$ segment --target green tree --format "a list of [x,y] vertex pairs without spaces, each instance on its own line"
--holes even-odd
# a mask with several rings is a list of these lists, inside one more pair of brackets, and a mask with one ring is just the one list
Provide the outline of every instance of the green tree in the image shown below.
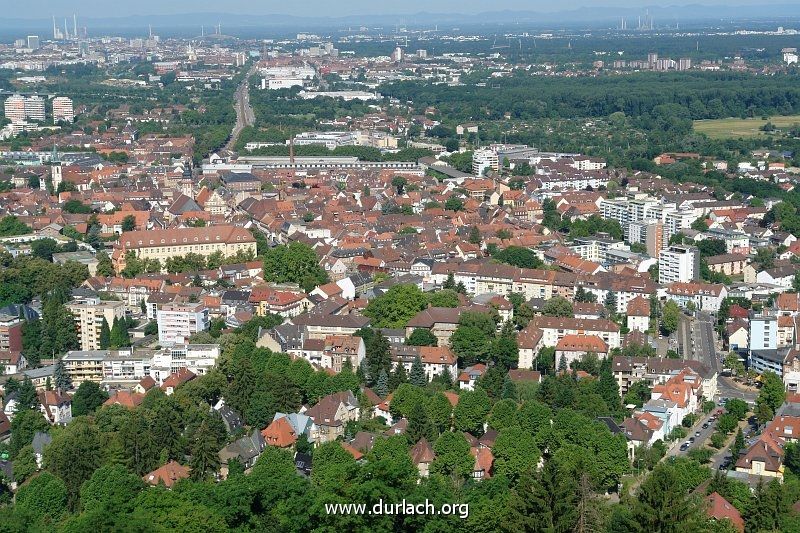
[[633,517],[643,531],[693,531],[698,525],[700,514],[697,506],[685,490],[681,490],[677,468],[671,465],[662,463],[657,466],[641,485],[636,495],[636,499],[633,505]]
[[559,317],[572,317],[574,313],[572,304],[565,298],[558,296],[548,299],[542,309],[542,314],[546,316]]
[[71,380],[68,373],[67,373],[62,359],[60,359],[55,363],[54,374],[54,378],[55,386],[59,391],[65,392],[69,390],[72,386]]
[[[761,375],[762,387],[756,400],[756,409],[763,413],[767,412],[771,413],[770,420],[779,407],[784,403],[786,395],[784,385],[780,377],[772,371],[766,371]],[[768,421],[765,416],[762,424]]]
[[124,217],[121,223],[121,228],[123,232],[127,232],[135,230],[136,226],[136,220],[135,215],[131,214]]
[[132,509],[135,497],[145,486],[141,478],[131,473],[121,465],[105,465],[94,472],[89,480],[82,485],[80,492],[81,505],[84,511],[101,511],[109,513],[118,513]]
[[73,416],[80,416],[90,414],[100,407],[108,399],[108,395],[105,391],[101,389],[97,383],[89,381],[84,381],[78,388],[72,400],[72,412]]
[[218,453],[221,446],[213,434],[209,430],[207,422],[205,420],[201,423],[191,447],[191,459],[189,465],[191,469],[191,477],[196,480],[205,480],[208,476],[212,475],[218,470],[220,463]]
[[427,378],[419,355],[415,356],[415,357],[411,367],[409,382],[413,385],[420,387],[424,387],[427,383]]
[[431,466],[432,472],[448,476],[454,479],[462,479],[467,477],[472,470],[474,463],[474,459],[470,454],[470,447],[464,436],[458,433],[448,432],[444,432],[437,440],[434,445],[434,451],[436,456]]
[[96,259],[98,260],[98,264],[96,268],[96,272],[98,276],[106,277],[110,277],[115,275],[113,264],[110,258],[107,253],[103,252],[97,252]]
[[43,472],[21,487],[15,497],[16,511],[27,517],[32,521],[40,524],[57,522],[67,514],[68,492],[67,488],[62,480],[48,472]]
[[44,458],[44,465],[46,469],[63,480],[67,488],[69,505],[71,509],[75,509],[77,505],[79,492],[82,484],[89,479],[102,462],[101,443],[98,431],[88,420],[79,418],[54,435],[52,443],[45,449]]
[[677,330],[679,318],[681,313],[679,307],[673,300],[669,300],[664,305],[662,311],[661,327],[665,334],[669,335]]
[[485,390],[477,388],[473,391],[463,391],[459,397],[459,401],[454,410],[454,425],[457,430],[471,433],[474,435],[480,435],[483,430],[483,423],[490,410],[491,402]]
[[406,284],[392,286],[385,294],[371,300],[364,311],[364,315],[371,318],[373,327],[390,328],[404,327],[411,318],[424,308],[428,299],[416,285]]
[[32,476],[38,469],[35,454],[32,445],[25,445],[19,452],[13,462],[13,468],[14,480],[20,485]]
[[107,321],[105,317],[103,317],[99,336],[99,341],[100,349],[108,349],[111,344],[111,330]]
[[268,250],[264,254],[264,272],[265,280],[273,282],[284,283],[288,282],[297,283],[308,293],[317,286],[328,282],[328,275],[319,264],[319,259],[313,249],[304,243],[295,241],[287,246],[277,246]]
[[518,426],[512,426],[499,430],[492,452],[495,458],[494,469],[497,474],[506,476],[513,482],[520,478],[524,472],[535,469],[539,460],[540,454],[532,435]]
[[482,237],[480,232],[477,226],[472,226],[470,230],[469,237],[469,243],[476,245],[480,245],[482,241]]

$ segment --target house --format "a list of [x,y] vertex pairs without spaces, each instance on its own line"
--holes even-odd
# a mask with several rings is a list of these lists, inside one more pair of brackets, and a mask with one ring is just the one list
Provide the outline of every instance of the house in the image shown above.
[[465,368],[458,376],[459,389],[473,391],[477,382],[480,378],[487,370],[486,364],[479,363]]
[[119,405],[131,409],[140,406],[144,399],[145,394],[128,390],[120,389],[112,392],[107,400],[103,404],[104,406]]
[[217,403],[213,406],[213,410],[217,411],[222,419],[228,434],[233,434],[240,430],[244,425],[241,416],[236,411],[226,404],[224,398],[220,398]]
[[491,450],[485,447],[471,447],[470,453],[475,459],[471,476],[473,480],[478,481],[492,477],[492,470],[494,458]]
[[460,314],[460,310],[456,308],[430,307],[416,314],[406,325],[406,337],[410,337],[414,329],[420,328],[425,329],[429,329],[437,339],[438,346],[448,346],[450,338],[458,326]]
[[538,316],[531,320],[528,327],[534,327],[539,329],[543,332],[542,345],[555,347],[560,339],[567,335],[583,335],[599,337],[611,349],[621,347],[620,327],[615,323],[606,319],[583,319],[542,316]]
[[749,345],[749,324],[743,320],[738,319],[725,325],[727,348],[729,351],[742,352],[747,352]]
[[435,458],[436,457],[432,447],[427,440],[423,437],[411,448],[410,452],[412,461],[417,468],[420,477],[428,477],[430,472],[430,467]]
[[335,440],[338,436],[343,436],[346,423],[352,421],[358,421],[360,414],[360,406],[356,397],[348,390],[323,397],[319,402],[307,410],[305,414],[313,420],[314,426],[311,441],[315,443],[323,443]]
[[34,435],[32,442],[32,446],[38,469],[41,469],[43,464],[43,455],[47,446],[50,445],[53,439],[49,433],[39,432],[37,431]]
[[342,371],[345,362],[349,362],[351,369],[357,369],[365,358],[366,352],[365,343],[361,337],[342,335],[327,335],[324,340],[324,345],[321,356],[321,364],[322,368],[329,368],[338,373]]
[[650,315],[650,302],[641,296],[637,296],[628,302],[626,314],[627,318],[627,326],[630,331],[638,331],[645,332],[649,329]]
[[297,434],[291,424],[286,417],[273,420],[261,433],[267,445],[283,448],[287,448],[293,446],[297,439]]
[[453,351],[447,346],[439,346],[435,347],[427,346],[419,347],[419,355],[425,371],[426,378],[430,381],[435,377],[448,373],[451,379],[455,380],[457,375],[457,357]]
[[160,388],[164,391],[167,396],[172,395],[179,386],[197,377],[194,373],[186,368],[182,368],[177,371],[172,373],[165,379]]
[[8,417],[4,412],[0,411],[0,442],[4,441],[10,436],[11,430],[11,423]]
[[259,430],[255,429],[250,434],[243,437],[226,446],[219,452],[220,468],[220,475],[223,480],[227,478],[229,470],[229,461],[236,460],[242,465],[245,470],[248,470],[254,466],[256,461],[266,446],[266,441]]
[[706,513],[708,517],[716,521],[728,521],[732,527],[741,533],[744,533],[745,524],[740,512],[730,503],[717,492],[714,492],[706,497]]
[[764,433],[753,445],[741,454],[735,464],[735,471],[757,476],[775,478],[782,481],[784,468],[783,461],[783,444],[771,437],[768,433]]
[[568,367],[574,362],[579,360],[585,355],[589,353],[593,353],[601,359],[606,359],[609,349],[607,344],[599,337],[592,335],[566,335],[557,342],[556,347],[556,360],[560,366],[562,358],[566,361]]
[[162,484],[167,488],[172,488],[178,481],[189,478],[191,468],[181,465],[175,461],[171,461],[161,467],[143,476],[142,479],[147,483],[154,486]]
[[48,422],[52,424],[57,424],[64,425],[71,421],[72,417],[71,399],[68,395],[62,394],[58,391],[53,390],[51,391],[39,391],[37,395],[38,397],[40,408]]
[[134,388],[134,392],[141,394],[145,394],[157,385],[155,379],[149,375],[142,378],[137,384]]

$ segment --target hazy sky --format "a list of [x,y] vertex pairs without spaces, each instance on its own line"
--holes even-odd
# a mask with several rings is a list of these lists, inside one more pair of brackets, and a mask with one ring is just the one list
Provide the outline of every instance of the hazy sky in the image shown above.
[[303,16],[329,16],[363,14],[384,14],[428,12],[448,12],[477,13],[487,11],[510,10],[562,11],[586,6],[619,7],[639,7],[644,12],[644,5],[657,5],[661,6],[694,4],[709,5],[759,5],[763,3],[791,3],[796,0],[670,0],[575,0],[459,0],[406,0],[402,2],[384,2],[372,0],[303,0],[287,1],[265,0],[0,0],[3,16],[17,18],[48,18],[52,14],[62,17],[74,13],[86,17],[106,17],[211,12],[226,13],[279,14]]

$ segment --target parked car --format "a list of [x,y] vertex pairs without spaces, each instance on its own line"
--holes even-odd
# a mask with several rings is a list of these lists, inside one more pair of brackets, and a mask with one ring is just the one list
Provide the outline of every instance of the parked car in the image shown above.
[[699,431],[698,430],[695,434],[695,437],[699,437],[701,436],[701,432]]
[[679,449],[681,450],[679,451],[684,451],[688,450],[689,446],[689,443],[685,443],[681,445]]

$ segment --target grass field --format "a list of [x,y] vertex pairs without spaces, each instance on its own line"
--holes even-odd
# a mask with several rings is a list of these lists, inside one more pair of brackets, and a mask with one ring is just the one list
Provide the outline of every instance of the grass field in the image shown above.
[[[759,129],[769,121],[758,118],[744,119],[728,118],[726,119],[704,120],[698,120],[694,121],[694,127],[695,131],[706,134],[710,138],[717,139],[740,138],[756,137],[766,135]],[[788,128],[796,124],[800,124],[800,115],[792,115],[788,116],[774,116],[768,120],[779,129]]]

